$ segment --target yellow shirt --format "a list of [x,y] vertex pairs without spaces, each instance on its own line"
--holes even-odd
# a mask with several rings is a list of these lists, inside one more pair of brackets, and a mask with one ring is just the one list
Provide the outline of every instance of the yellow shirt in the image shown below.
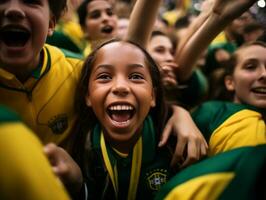
[[18,121],[12,121],[9,119],[13,116],[8,116],[4,118],[8,113],[0,107],[1,112],[0,129],[0,195],[0,199],[6,200],[11,199],[40,200],[66,200],[70,199],[60,180],[55,176],[49,163],[49,162],[43,152],[43,148],[37,137],[23,124]]
[[76,114],[74,110],[74,97],[76,89],[80,76],[82,61],[72,58],[67,57],[56,47],[45,45],[42,51],[44,56],[42,66],[40,66],[40,70],[39,76],[34,75],[28,79],[25,83],[21,83],[14,75],[0,68],[0,103],[11,108],[19,114],[26,125],[27,125],[34,131],[44,144],[49,142],[53,142],[68,149],[71,141],[71,130],[76,120]]

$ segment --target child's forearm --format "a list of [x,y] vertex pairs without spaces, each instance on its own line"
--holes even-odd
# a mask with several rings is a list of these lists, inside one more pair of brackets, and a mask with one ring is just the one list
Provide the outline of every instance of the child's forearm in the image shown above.
[[137,43],[138,44],[144,47],[146,47],[148,40],[153,28],[156,18],[159,7],[160,6],[161,0],[137,0],[130,17],[130,19],[128,31],[126,38],[127,39]]
[[185,42],[180,45],[182,45],[177,52],[176,57],[176,61],[179,66],[177,74],[178,76],[178,80],[183,81],[187,79],[191,73],[192,69],[198,58],[201,54],[208,46],[213,39],[232,21],[239,16],[249,8],[256,0],[216,0],[213,9],[207,15],[202,17],[199,22],[194,24],[194,28],[192,27]]
[[192,27],[189,31],[193,33],[187,35],[191,35],[190,36],[180,48],[176,54],[176,62],[178,63],[177,74],[178,79],[180,82],[185,81],[190,77],[193,71],[193,68],[197,60],[201,54],[208,46],[213,39],[224,29],[226,24],[221,22],[222,23],[220,23],[215,20],[219,17],[214,15],[217,15],[215,14],[209,14],[209,15],[206,19],[202,18],[202,24],[201,26],[197,26],[198,30],[194,30],[197,28]]

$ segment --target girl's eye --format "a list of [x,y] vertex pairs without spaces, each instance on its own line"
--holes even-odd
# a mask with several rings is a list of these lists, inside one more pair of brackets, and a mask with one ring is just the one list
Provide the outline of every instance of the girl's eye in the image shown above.
[[101,12],[99,11],[91,11],[93,12],[89,13],[89,18],[95,19],[100,18],[101,14]]
[[162,54],[166,51],[165,50],[164,48],[156,48],[155,51],[156,52],[160,54]]
[[256,68],[258,66],[254,63],[248,63],[243,67],[248,70],[252,70]]
[[129,78],[130,79],[136,80],[140,80],[144,79],[143,75],[142,75],[138,73],[134,73],[130,75]]
[[108,74],[101,74],[97,76],[97,79],[100,80],[110,80],[113,78]]

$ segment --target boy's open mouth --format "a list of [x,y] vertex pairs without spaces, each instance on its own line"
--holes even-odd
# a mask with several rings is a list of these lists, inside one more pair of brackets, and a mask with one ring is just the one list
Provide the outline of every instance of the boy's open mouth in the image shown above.
[[117,105],[112,105],[107,108],[107,112],[110,118],[114,121],[120,123],[126,122],[130,120],[133,116],[135,113],[135,109],[132,105],[126,104],[121,104]]
[[101,32],[108,34],[109,34],[113,31],[113,27],[109,25],[104,26],[101,30]]
[[6,27],[0,30],[0,37],[1,41],[5,43],[7,46],[12,47],[22,47],[26,44],[30,37],[30,32],[27,30],[23,28],[17,27]]

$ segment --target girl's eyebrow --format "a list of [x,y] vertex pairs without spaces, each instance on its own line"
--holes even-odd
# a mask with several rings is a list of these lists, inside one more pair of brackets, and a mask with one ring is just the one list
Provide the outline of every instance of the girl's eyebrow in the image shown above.
[[259,62],[259,59],[251,57],[250,58],[246,58],[243,62],[243,63],[254,62]]
[[[111,64],[100,64],[96,66],[95,69],[96,70],[103,68],[110,69],[114,68],[116,67]],[[144,65],[143,64],[134,63],[126,65],[131,68],[144,68]]]
[[133,67],[138,68],[141,67],[139,68],[144,68],[143,64],[133,63],[134,64],[129,64],[128,67]]
[[113,68],[113,65],[109,64],[100,64],[96,66],[95,69],[96,70],[103,68],[108,68],[106,69],[110,68]]

